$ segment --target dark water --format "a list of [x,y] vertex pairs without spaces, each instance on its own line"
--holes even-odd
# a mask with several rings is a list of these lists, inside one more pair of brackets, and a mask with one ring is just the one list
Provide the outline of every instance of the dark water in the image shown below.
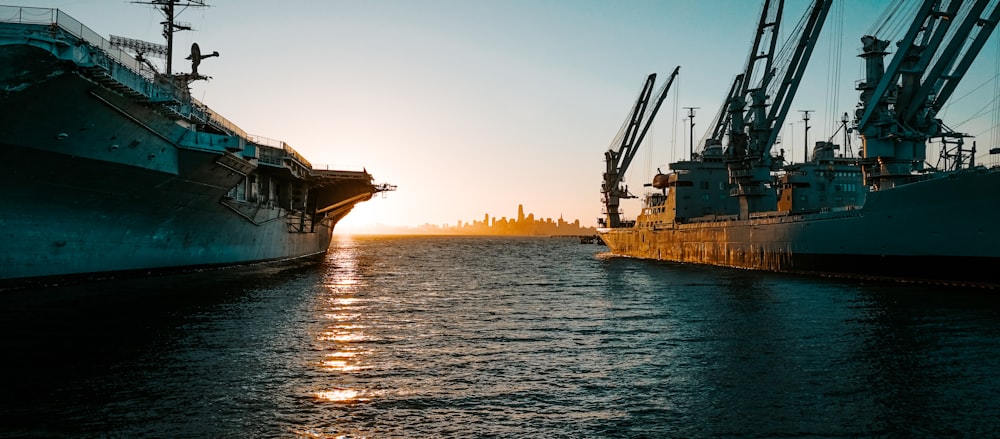
[[1000,437],[1000,296],[998,292],[850,282],[603,257],[604,247],[555,238],[341,238],[323,263],[290,263],[0,294],[2,377],[0,437],[570,437]]

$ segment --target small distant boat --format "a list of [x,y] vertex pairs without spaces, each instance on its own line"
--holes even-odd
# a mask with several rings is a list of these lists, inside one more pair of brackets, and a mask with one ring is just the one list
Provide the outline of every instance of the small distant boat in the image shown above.
[[598,235],[590,235],[588,236],[579,236],[580,242],[582,244],[603,244],[603,242]]

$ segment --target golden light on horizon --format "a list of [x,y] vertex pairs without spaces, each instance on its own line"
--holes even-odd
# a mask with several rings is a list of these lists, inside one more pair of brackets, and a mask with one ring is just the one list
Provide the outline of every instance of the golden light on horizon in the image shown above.
[[387,206],[377,206],[386,200],[373,199],[362,203],[357,204],[348,214],[339,221],[334,230],[334,233],[343,234],[350,234],[354,232],[367,230],[376,227],[379,223],[383,223],[389,218],[394,218],[386,214]]

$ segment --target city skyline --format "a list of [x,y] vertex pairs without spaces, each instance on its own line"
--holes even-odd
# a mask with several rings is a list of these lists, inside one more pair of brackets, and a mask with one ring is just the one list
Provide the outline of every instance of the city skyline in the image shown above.
[[572,236],[595,235],[597,231],[595,227],[582,225],[580,220],[567,221],[561,216],[555,219],[550,217],[536,219],[534,213],[525,213],[523,204],[519,204],[517,217],[498,216],[485,213],[482,220],[457,220],[455,224],[424,224],[413,227],[407,226],[402,227],[379,224],[369,228],[350,230],[354,234],[442,234],[524,236]]

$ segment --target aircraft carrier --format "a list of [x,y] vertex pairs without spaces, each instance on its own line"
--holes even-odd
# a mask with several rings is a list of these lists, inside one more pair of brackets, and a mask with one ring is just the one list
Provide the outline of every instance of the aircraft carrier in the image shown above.
[[[179,29],[175,11],[182,6],[204,6],[201,1],[155,0],[148,2],[163,13],[167,46],[121,37],[104,38],[60,10],[0,5],[0,149],[5,157],[0,162],[0,286],[59,281],[63,279],[260,262],[322,254],[328,249],[335,226],[355,205],[395,186],[376,183],[367,170],[330,170],[314,165],[283,141],[250,135],[190,95],[189,84],[209,78],[197,72],[200,61],[218,54],[202,54],[196,43],[190,48],[191,73],[172,72],[173,32]],[[166,57],[166,70],[152,61]]]

